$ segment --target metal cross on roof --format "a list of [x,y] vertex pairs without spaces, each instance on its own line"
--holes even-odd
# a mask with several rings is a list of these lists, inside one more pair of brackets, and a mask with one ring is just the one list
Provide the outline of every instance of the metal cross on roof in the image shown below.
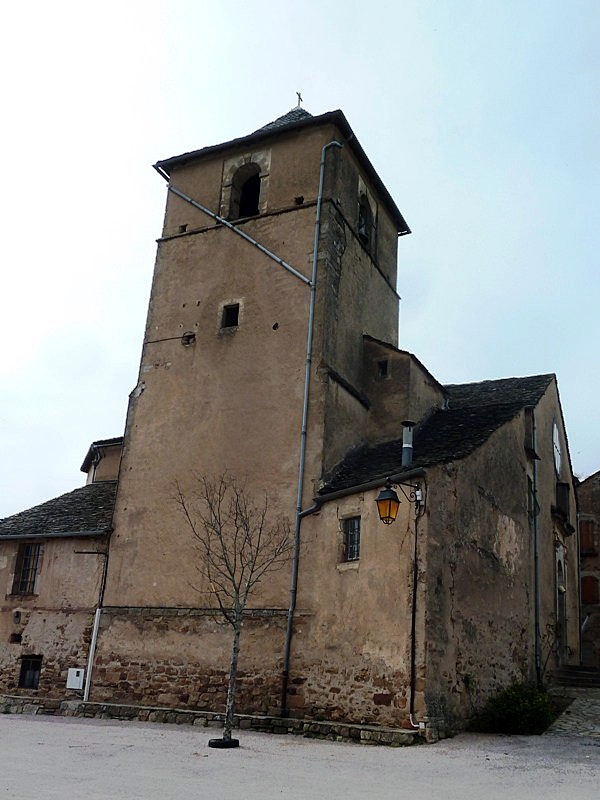
[[298,107],[300,107],[303,100],[300,92],[296,92],[298,99]]

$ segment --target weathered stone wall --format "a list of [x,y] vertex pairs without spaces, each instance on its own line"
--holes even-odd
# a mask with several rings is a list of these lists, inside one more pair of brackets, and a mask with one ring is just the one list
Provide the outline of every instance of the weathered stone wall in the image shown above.
[[0,610],[0,691],[31,693],[32,690],[18,690],[18,684],[22,657],[31,655],[42,656],[42,663],[39,686],[33,693],[53,697],[77,696],[77,692],[66,692],[67,668],[86,668],[92,621],[98,598],[104,560],[105,538],[59,538],[43,541],[33,594],[12,595],[15,568],[19,541],[0,542],[0,586],[4,587],[4,597]]
[[427,557],[424,567],[427,576],[426,657],[426,701],[429,716],[444,718],[452,725],[469,716],[490,694],[513,681],[533,677],[530,572],[532,553],[525,507],[517,518],[514,514],[514,498],[507,496],[513,490],[515,473],[522,469],[506,458],[515,442],[506,441],[516,432],[502,429],[493,435],[482,453],[475,454],[466,460],[429,471]]
[[[90,698],[95,701],[105,701],[224,711],[226,697],[231,643],[231,627],[221,620],[216,611],[197,609],[109,608],[102,611]],[[242,630],[236,708],[240,712],[274,713],[280,706],[281,690],[281,663],[285,625],[285,611],[262,611],[249,614]]]
[[[81,697],[81,690],[66,690],[67,672],[69,668],[86,669],[94,612],[78,610],[33,609],[21,612],[20,622],[14,625],[11,614],[5,611],[0,616],[0,691],[10,693],[54,698]],[[18,685],[21,666],[21,656],[42,655],[42,662],[38,689],[20,689]],[[10,643],[10,636],[16,632],[21,635],[21,642]]]
[[[578,485],[577,489],[580,517],[580,525],[586,525],[588,530],[591,534],[591,542],[585,542],[585,548],[582,536],[581,563],[581,579],[592,583],[600,595],[600,472],[596,472]],[[582,593],[582,621],[584,625],[582,636],[582,659],[584,664],[589,666],[600,667],[600,604],[587,602]]]
[[[525,450],[525,420],[523,412],[496,431],[472,456],[428,471],[428,532],[426,569],[427,581],[427,615],[425,633],[427,643],[426,694],[428,717],[444,717],[451,723],[466,719],[488,696],[515,680],[536,680],[534,621],[535,603],[533,529],[528,516],[527,475],[530,468]],[[553,384],[536,408],[537,440],[537,465],[541,656],[541,668],[548,673],[557,665],[557,559],[560,551],[566,568],[566,648],[559,661],[578,663],[579,641],[576,543],[567,526],[554,515],[557,478],[570,482],[570,467],[566,459],[559,477],[555,472],[552,445],[552,422],[560,417],[557,395]],[[569,525],[575,523],[575,513],[572,507]]]

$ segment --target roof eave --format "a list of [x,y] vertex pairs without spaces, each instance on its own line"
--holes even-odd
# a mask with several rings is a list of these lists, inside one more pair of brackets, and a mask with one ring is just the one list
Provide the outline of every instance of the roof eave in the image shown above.
[[112,528],[77,531],[70,531],[33,534],[10,534],[0,535],[0,542],[5,541],[13,541],[18,540],[22,541],[33,540],[41,540],[61,538],[96,538],[105,536],[112,532]]

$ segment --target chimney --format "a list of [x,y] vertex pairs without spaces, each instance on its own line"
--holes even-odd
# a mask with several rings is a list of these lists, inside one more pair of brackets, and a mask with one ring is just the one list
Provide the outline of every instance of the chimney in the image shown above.
[[402,422],[403,428],[402,462],[402,466],[407,466],[412,462],[413,456],[413,429],[416,423],[410,420],[406,420]]

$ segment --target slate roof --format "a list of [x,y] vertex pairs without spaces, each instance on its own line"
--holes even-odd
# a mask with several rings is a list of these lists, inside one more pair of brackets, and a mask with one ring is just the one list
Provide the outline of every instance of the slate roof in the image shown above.
[[0,519],[0,540],[4,537],[19,537],[72,536],[95,533],[105,533],[110,530],[117,486],[117,481],[103,481],[84,486],[34,507],[6,518]]
[[313,117],[312,115],[304,109],[298,106],[292,109],[285,114],[277,118],[277,119],[254,131],[252,135],[257,133],[279,129],[281,129],[294,124],[304,119]]
[[402,437],[370,447],[364,446],[351,451],[334,470],[320,491],[320,495],[353,487],[383,477],[419,467],[426,467],[459,460],[467,456],[479,447],[500,427],[511,420],[524,408],[536,405],[554,378],[552,374],[518,378],[511,378],[477,383],[445,385],[448,396],[448,409],[435,411],[415,433],[413,459],[409,467],[402,468]]

